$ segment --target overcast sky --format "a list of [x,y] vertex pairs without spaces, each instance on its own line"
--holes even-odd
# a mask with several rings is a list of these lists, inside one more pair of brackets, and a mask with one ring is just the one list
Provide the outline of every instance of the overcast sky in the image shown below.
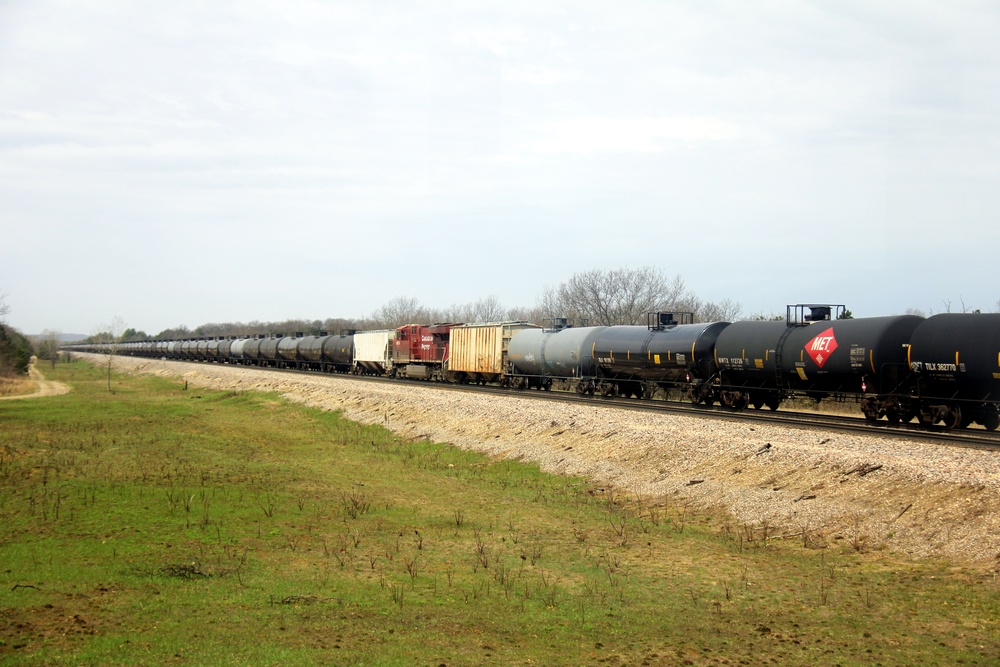
[[706,300],[734,299],[746,313],[782,312],[789,302],[843,302],[859,316],[978,307],[995,311],[1000,297],[1000,5],[994,2],[453,2],[183,2],[0,0],[0,292],[7,293],[8,322],[23,331],[93,332],[114,318],[149,332],[210,322],[366,316],[394,297],[409,296],[434,309],[494,295],[506,306],[533,306],[542,290],[589,269],[658,267]]

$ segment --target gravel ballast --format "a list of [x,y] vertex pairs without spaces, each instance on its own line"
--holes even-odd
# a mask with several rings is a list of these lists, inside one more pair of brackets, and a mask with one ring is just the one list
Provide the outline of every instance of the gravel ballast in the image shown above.
[[360,381],[336,376],[295,375],[242,367],[117,357],[114,364],[122,372],[139,372],[183,379],[192,385],[227,390],[275,391],[292,401],[327,410],[339,410],[352,421],[382,424],[403,436],[445,442],[497,457],[535,461],[547,472],[583,476],[604,490],[692,511],[725,510],[735,530],[767,529],[769,536],[800,539],[817,548],[838,544],[866,550],[888,549],[918,557],[941,557],[991,566],[1000,556],[1000,523],[994,510],[1000,505],[1000,452],[919,443],[900,437],[858,435],[703,418],[650,414],[595,405],[580,407],[526,399],[513,394],[498,400],[495,396],[449,391],[422,384],[406,385]]

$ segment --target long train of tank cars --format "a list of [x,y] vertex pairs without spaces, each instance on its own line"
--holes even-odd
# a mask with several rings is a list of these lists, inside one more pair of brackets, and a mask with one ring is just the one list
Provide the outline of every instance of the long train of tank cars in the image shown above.
[[543,327],[524,322],[412,324],[389,330],[291,335],[278,334],[67,345],[63,349],[170,359],[390,376],[459,383],[493,383],[516,389],[564,389],[586,394],[651,398],[661,390],[698,404],[776,409],[790,397],[807,396],[818,401],[833,396],[856,399],[868,421],[908,422],[962,429],[976,423],[994,431],[1000,424],[1000,314],[939,314],[927,318],[912,315],[843,319],[843,305],[800,304],[786,307],[786,320],[696,323],[691,313],[649,313],[646,325],[579,326],[560,318]]

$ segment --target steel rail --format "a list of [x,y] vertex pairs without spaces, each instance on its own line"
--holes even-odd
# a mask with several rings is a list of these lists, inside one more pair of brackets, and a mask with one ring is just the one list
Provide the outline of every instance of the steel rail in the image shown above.
[[965,448],[1000,449],[1000,433],[975,428],[948,431],[942,427],[923,428],[916,424],[891,424],[887,422],[870,423],[863,417],[782,410],[772,411],[746,408],[738,411],[718,406],[694,405],[679,401],[613,398],[580,395],[566,391],[516,390],[490,385],[460,384],[353,374],[211,362],[188,361],[154,358],[163,362],[203,364],[287,374],[292,374],[339,378],[363,382],[393,383],[408,387],[423,387],[448,391],[463,391],[562,403],[570,405],[613,408],[699,418],[761,423],[792,428],[842,432],[871,436],[881,436],[936,443]]

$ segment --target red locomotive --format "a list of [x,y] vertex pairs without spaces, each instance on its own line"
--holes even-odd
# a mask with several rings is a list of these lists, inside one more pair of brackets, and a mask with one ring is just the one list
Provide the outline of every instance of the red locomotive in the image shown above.
[[443,381],[449,357],[449,349],[450,331],[457,323],[442,323],[429,325],[410,324],[397,328],[392,350],[393,362],[393,374],[398,377]]

